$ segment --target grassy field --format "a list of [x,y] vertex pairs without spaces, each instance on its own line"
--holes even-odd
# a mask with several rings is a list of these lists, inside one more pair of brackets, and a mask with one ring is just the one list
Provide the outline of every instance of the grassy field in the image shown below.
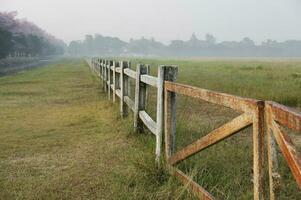
[[235,59],[231,60],[219,59],[198,59],[182,60],[166,59],[162,60],[146,59],[132,59],[132,65],[134,66],[138,63],[148,63],[154,68],[151,73],[156,74],[156,69],[158,65],[167,64],[174,64],[179,66],[179,70],[177,82],[183,83],[204,88],[236,95],[264,100],[272,100],[289,106],[301,108],[301,60],[293,59]]
[[[98,78],[92,75],[84,62],[79,60],[65,60],[60,63],[14,75],[0,78],[0,199],[194,199],[193,195],[187,192],[186,187],[178,183],[175,178],[169,176],[163,164],[158,169],[154,163],[154,137],[150,134],[132,134],[132,115],[122,121],[119,117],[118,103],[113,104],[107,100],[107,96],[102,91]],[[139,62],[151,64],[153,75],[158,64],[179,64],[178,82],[247,97],[273,100],[300,109],[301,105],[301,61],[293,60],[185,60],[137,60],[132,60],[133,65]],[[252,152],[251,127],[179,164],[179,167],[219,199],[252,199]],[[177,107],[177,150],[240,114],[229,109],[184,97],[179,95]],[[280,199],[301,199],[301,193],[294,182],[283,159],[280,158],[280,170],[283,177],[283,184],[281,188]],[[151,89],[147,109],[154,116],[155,90]]]
[[149,135],[133,135],[131,118],[124,120],[119,120],[118,107],[107,101],[107,97],[101,91],[98,78],[92,76],[84,61],[71,60],[50,66],[32,70],[15,75],[0,78],[0,199],[167,199],[170,195],[184,199],[190,198],[190,194],[170,176],[166,172],[164,168],[156,168],[153,159],[153,138]]
[[[161,64],[174,64],[179,66],[179,70],[177,82],[183,83],[203,88],[232,94],[240,96],[265,100],[272,100],[300,110],[301,106],[301,60],[289,59],[265,59],[258,60],[254,59],[214,60],[206,59],[184,60],[164,60],[136,59],[132,61],[133,67],[140,63],[146,63],[151,65],[152,74],[156,75],[156,67]],[[224,141],[205,150],[180,163],[178,167],[187,173],[192,175],[197,182],[220,199],[252,199],[252,127],[249,127]],[[230,109],[201,101],[178,95],[177,100],[177,130],[176,149],[180,149],[225,123],[229,121],[240,114]],[[279,199],[301,199],[301,193],[296,184],[282,155],[278,149],[280,166],[279,170],[282,177],[282,184],[278,195]],[[155,118],[155,90],[151,89],[147,109]],[[293,133],[289,133],[300,151],[301,150],[300,133]],[[268,184],[268,177],[265,177],[265,183]]]

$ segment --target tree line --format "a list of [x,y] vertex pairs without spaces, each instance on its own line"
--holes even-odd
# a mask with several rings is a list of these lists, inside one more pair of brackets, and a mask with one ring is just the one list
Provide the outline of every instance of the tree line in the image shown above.
[[47,33],[43,30],[34,24],[24,19],[17,19],[17,12],[0,12],[0,58],[4,58],[10,56],[36,56],[55,55],[64,54],[66,46],[64,42]]
[[204,39],[198,39],[194,33],[189,40],[185,41],[181,40],[173,40],[167,45],[153,39],[155,38],[147,39],[143,37],[139,39],[132,39],[128,42],[123,41],[116,37],[103,36],[99,34],[93,35],[86,35],[84,40],[71,41],[67,49],[69,54],[78,56],[85,55],[123,56],[220,56],[243,57],[301,57],[301,40],[289,40],[282,42],[277,42],[279,41],[269,39],[263,42],[259,45],[256,45],[254,41],[247,37],[244,38],[240,41],[228,41],[218,42],[214,36],[207,33]]

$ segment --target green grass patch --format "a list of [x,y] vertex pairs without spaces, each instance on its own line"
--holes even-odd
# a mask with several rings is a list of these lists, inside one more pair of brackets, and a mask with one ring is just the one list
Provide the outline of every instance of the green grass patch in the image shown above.
[[[64,60],[59,63],[9,76],[0,78],[0,199],[196,199],[178,180],[168,174],[163,161],[158,168],[154,161],[155,139],[152,134],[133,134],[133,115],[125,119],[119,118],[119,102],[114,104],[108,101],[107,95],[103,93],[99,78],[91,74],[83,60]],[[241,96],[276,101],[299,109],[301,104],[301,61],[295,60],[176,60],[163,60],[137,59],[132,61],[133,67],[138,62],[152,64],[151,74],[156,74],[156,67],[160,64],[179,64],[178,82]],[[248,128],[220,143],[211,147],[183,162],[177,166],[219,199],[251,199],[253,194],[252,173],[252,129]],[[179,96],[177,104],[177,149],[179,149],[240,114],[228,109]],[[301,195],[284,160],[280,157],[280,171],[283,176],[283,184],[279,199],[300,199]],[[147,110],[155,117],[155,90],[149,90]],[[297,135],[293,141],[301,141]]]
[[154,138],[149,135],[136,135],[132,133],[132,118],[121,120],[119,116],[117,104],[113,105],[102,92],[98,78],[92,75],[84,61],[80,60],[66,60],[59,63],[9,76],[0,78],[0,199],[166,199],[170,196],[178,196],[183,199],[192,195],[186,192],[182,193],[182,187],[179,183],[169,176],[164,167],[157,168],[153,160],[154,144]]

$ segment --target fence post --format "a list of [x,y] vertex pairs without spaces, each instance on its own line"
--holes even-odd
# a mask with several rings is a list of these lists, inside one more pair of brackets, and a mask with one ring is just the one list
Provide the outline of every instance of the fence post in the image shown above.
[[[125,85],[126,89],[125,89],[127,92],[127,96],[131,96],[131,86],[129,77],[128,76],[125,80]],[[130,70],[131,68],[131,62],[129,61],[127,61],[127,66]]]
[[254,199],[256,200],[260,200],[264,199],[264,185],[263,178],[264,169],[263,171],[264,159],[264,101],[259,101],[257,104],[256,110],[253,116],[253,169],[253,173],[254,195]]
[[103,59],[101,59],[100,66],[100,76],[103,81]]
[[164,114],[164,82],[165,80],[170,81],[176,81],[176,80],[178,69],[176,66],[162,66],[164,65],[158,67],[158,76],[157,81],[158,79],[157,86],[157,109],[156,120],[157,124],[156,131],[157,129],[156,136],[156,161],[159,161],[161,153],[162,139],[163,126]]
[[98,69],[97,70],[99,78],[101,75],[100,71],[100,67],[101,59],[98,59]]
[[103,77],[104,75],[103,82],[103,89],[105,93],[106,91],[106,65],[107,61],[105,59],[103,62]]
[[111,92],[110,91],[109,84],[108,84],[110,76],[110,71],[109,70],[110,64],[110,60],[107,60],[106,70],[107,74],[107,79],[106,81],[107,93]]
[[116,61],[112,61],[113,65],[113,69],[112,71],[113,75],[112,73],[113,88],[112,90],[113,96],[113,102],[117,101],[116,100]]
[[115,63],[115,89],[114,87],[115,91],[115,96],[116,94],[117,96],[116,91],[118,88],[120,91],[120,75],[122,74],[118,73],[117,74],[116,68],[119,68],[120,70],[120,63],[121,62],[117,61]]
[[107,83],[108,87],[108,100],[112,99],[111,98],[111,66],[112,62],[110,59],[107,66],[108,72],[108,79]]
[[[164,96],[164,108],[158,105],[157,110],[157,112],[164,109],[164,123],[165,143],[165,150],[166,160],[168,161],[169,158],[175,149],[176,126],[176,94],[173,92],[169,92],[171,91],[164,90],[164,80],[170,81],[174,82],[175,81],[177,77],[178,69],[176,66],[160,66],[158,74],[158,76],[163,77],[163,80],[161,79],[163,87]],[[157,125],[161,127],[161,137],[157,137],[159,138],[159,140],[161,146],[162,134],[162,130],[163,122],[162,123]],[[159,96],[163,96],[158,93],[158,103],[159,102],[163,101],[163,98],[159,100]],[[163,121],[163,118],[162,120],[157,120],[157,124],[159,121]],[[161,114],[156,116],[159,117],[163,115]],[[158,86],[158,91],[159,93],[159,84]],[[159,127],[158,130],[160,129]]]
[[273,135],[271,127],[272,121],[271,116],[272,114],[270,110],[270,108],[266,103],[265,110],[265,117],[266,123],[267,139],[268,157],[269,179],[269,188],[270,200],[275,200],[276,198],[275,193],[276,195],[279,193],[281,184],[281,178],[280,174],[278,170],[278,160],[277,156],[276,143],[274,138]]
[[95,67],[94,72],[97,77],[98,74],[97,70],[98,64],[98,59],[96,57],[95,62]]
[[127,88],[128,82],[128,78],[124,73],[124,69],[128,68],[128,62],[124,61],[120,61],[121,72],[120,73],[120,88],[121,92],[120,101],[120,113],[122,118],[126,117],[128,113],[128,109],[124,101],[124,97],[127,96],[128,96],[128,86]]
[[134,114],[134,128],[135,132],[142,132],[143,130],[143,122],[140,120],[139,115],[139,111],[145,109],[145,105],[146,89],[146,84],[145,84],[140,81],[141,77],[141,75],[146,74],[147,74],[148,70],[149,70],[147,66],[145,65],[139,64],[137,65],[136,74],[135,95]]
[[101,80],[101,75],[102,77],[101,70],[101,59],[99,59],[99,65],[98,72],[100,80]]
[[[145,110],[147,107],[148,98],[149,92],[149,85],[147,84],[145,84]],[[146,64],[145,65],[147,69],[147,70],[146,74],[149,75],[150,73],[150,65]]]
[[107,81],[108,83],[108,70],[109,60],[106,60],[105,67],[105,92],[108,92],[108,88],[107,85],[108,87]]

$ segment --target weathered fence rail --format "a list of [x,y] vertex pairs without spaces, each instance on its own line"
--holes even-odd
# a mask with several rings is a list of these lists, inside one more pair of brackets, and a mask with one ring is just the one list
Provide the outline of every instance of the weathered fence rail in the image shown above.
[[[116,102],[116,96],[120,98],[120,112],[122,117],[126,116],[128,112],[128,108],[134,112],[134,127],[135,131],[142,131],[145,125],[156,137],[156,160],[160,160],[162,142],[163,122],[163,116],[164,100],[163,95],[164,91],[163,88],[164,80],[175,80],[177,72],[177,66],[160,66],[158,70],[158,76],[156,77],[149,75],[150,71],[150,66],[141,64],[137,66],[136,71],[131,69],[131,63],[123,61],[118,62],[116,61],[93,58],[92,60],[88,59],[87,62],[93,71],[102,79],[104,92],[105,90],[108,94],[108,98]],[[157,98],[156,102],[157,104],[156,119],[152,119],[146,111],[147,91],[148,90],[147,86],[157,88]],[[131,99],[130,94],[131,90],[130,87],[130,79],[135,80],[135,90],[134,99]]]
[[[97,58],[86,59],[92,71],[102,79],[103,86],[103,90],[108,93],[108,98],[116,102],[116,96],[120,98],[120,113],[122,117],[128,116],[128,108],[134,112],[134,127],[135,131],[142,131],[144,126],[154,134],[156,138],[156,160],[159,161],[161,154],[163,126],[164,123],[165,154],[166,162],[171,170],[183,183],[187,185],[197,194],[200,199],[215,199],[212,195],[188,176],[175,167],[176,164],[201,151],[212,146],[225,139],[237,133],[245,127],[252,126],[253,130],[253,177],[254,199],[265,199],[264,188],[264,159],[265,135],[267,131],[268,168],[269,174],[269,199],[276,199],[275,192],[280,179],[280,175],[277,170],[277,156],[275,148],[277,143],[283,154],[300,189],[301,189],[301,158],[288,134],[283,131],[280,126],[281,125],[301,134],[301,113],[294,111],[287,107],[270,101],[266,102],[212,91],[181,84],[175,83],[177,75],[177,66],[160,66],[158,69],[158,76],[154,77],[149,74],[150,69],[149,65],[138,64],[135,72],[131,67],[131,63],[124,61],[119,62]],[[203,137],[175,152],[176,130],[176,94],[188,96],[223,106],[242,112],[242,114],[227,123],[212,131]],[[148,87],[153,87],[157,89],[157,103],[156,120],[152,119],[145,109],[147,98],[147,93]],[[130,79],[135,80],[135,90],[134,99],[130,99]]]

